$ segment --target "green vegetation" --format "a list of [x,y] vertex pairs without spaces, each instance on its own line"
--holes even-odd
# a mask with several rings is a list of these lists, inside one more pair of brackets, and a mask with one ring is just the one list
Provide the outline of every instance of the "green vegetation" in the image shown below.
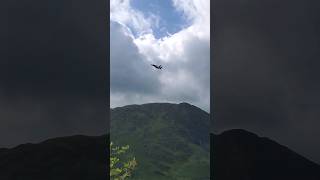
[[131,147],[126,153],[128,157],[135,156],[139,161],[139,165],[128,179],[133,180],[143,180],[147,179],[158,180],[208,180],[210,172],[209,165],[209,114],[194,106],[186,104],[149,104],[145,105],[135,105],[118,108],[111,110],[111,140],[121,144],[127,144]]
[[124,180],[130,177],[131,176],[133,171],[137,165],[137,163],[134,157],[132,159],[124,160],[122,160],[126,157],[125,154],[128,150],[129,149],[129,145],[120,147],[118,146],[113,146],[113,144],[111,141],[110,146],[110,179],[113,180]]

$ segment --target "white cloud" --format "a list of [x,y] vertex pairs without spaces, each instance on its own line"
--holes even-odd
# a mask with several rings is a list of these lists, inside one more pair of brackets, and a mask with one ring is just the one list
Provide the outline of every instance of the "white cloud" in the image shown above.
[[[160,85],[157,90],[148,94],[140,93],[133,94],[118,91],[116,96],[113,90],[111,95],[115,101],[110,104],[125,104],[163,101],[170,102],[181,102],[183,101],[191,103],[209,111],[210,99],[210,8],[210,0],[173,0],[173,3],[177,10],[182,11],[189,20],[191,25],[188,27],[176,33],[160,39],[155,38],[151,29],[152,25],[148,18],[144,17],[143,13],[132,9],[128,1],[122,1],[124,7],[111,10],[113,14],[110,20],[119,22],[124,26],[130,28],[132,21],[127,19],[134,18],[141,23],[135,29],[143,29],[137,37],[132,36],[132,42],[126,46],[134,45],[137,54],[139,54],[139,63],[146,64],[146,69],[140,69],[145,76],[150,76],[154,78],[154,82]],[[160,71],[154,71],[150,72],[151,67],[148,67],[150,63],[162,64],[164,69]],[[139,81],[145,81],[139,76],[133,81],[139,85]],[[130,51],[119,54],[121,56],[126,56]],[[110,61],[119,61],[119,59],[114,58]],[[127,86],[128,90],[135,88]],[[125,44],[120,47],[124,49]],[[121,78],[125,81],[125,76]],[[112,89],[117,87],[110,87]]]
[[182,11],[189,20],[192,21],[192,26],[189,27],[189,31],[201,37],[206,38],[210,38],[210,0],[173,0],[173,3],[177,10],[178,10]]
[[134,32],[138,33],[138,36],[147,33],[152,33],[152,29],[153,27],[157,27],[159,23],[159,17],[153,14],[151,14],[147,17],[141,12],[134,9],[130,6],[130,0],[111,0],[110,3],[110,20],[123,24],[127,26],[133,30]]

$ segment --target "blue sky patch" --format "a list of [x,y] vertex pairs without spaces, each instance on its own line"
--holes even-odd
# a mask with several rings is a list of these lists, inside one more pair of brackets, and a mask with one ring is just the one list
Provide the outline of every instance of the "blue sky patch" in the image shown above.
[[171,0],[131,0],[131,5],[133,8],[138,10],[142,12],[147,18],[151,13],[160,17],[159,26],[158,28],[154,27],[153,30],[155,37],[158,38],[164,37],[168,35],[169,32],[169,34],[173,34],[188,26],[188,22],[186,18],[184,18],[183,14],[174,8]]

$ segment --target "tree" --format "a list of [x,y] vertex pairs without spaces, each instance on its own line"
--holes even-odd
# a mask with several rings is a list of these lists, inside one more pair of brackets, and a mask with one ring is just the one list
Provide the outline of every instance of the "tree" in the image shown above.
[[118,146],[114,146],[112,142],[110,144],[110,179],[113,180],[124,180],[131,176],[134,169],[136,168],[137,164],[137,163],[134,156],[132,159],[124,160],[122,160],[126,157],[125,155],[129,148],[129,145],[124,146],[120,147]]

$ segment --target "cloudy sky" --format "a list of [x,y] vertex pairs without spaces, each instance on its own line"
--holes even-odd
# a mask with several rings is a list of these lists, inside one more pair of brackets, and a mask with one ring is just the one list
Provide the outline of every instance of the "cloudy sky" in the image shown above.
[[[116,107],[131,104],[140,104],[152,102],[170,102],[174,103],[187,102],[195,105],[209,112],[210,100],[210,0],[111,0],[110,5],[110,54],[111,58],[110,69],[110,101],[111,107]],[[164,68],[161,70],[155,69],[149,64],[161,64]]]

